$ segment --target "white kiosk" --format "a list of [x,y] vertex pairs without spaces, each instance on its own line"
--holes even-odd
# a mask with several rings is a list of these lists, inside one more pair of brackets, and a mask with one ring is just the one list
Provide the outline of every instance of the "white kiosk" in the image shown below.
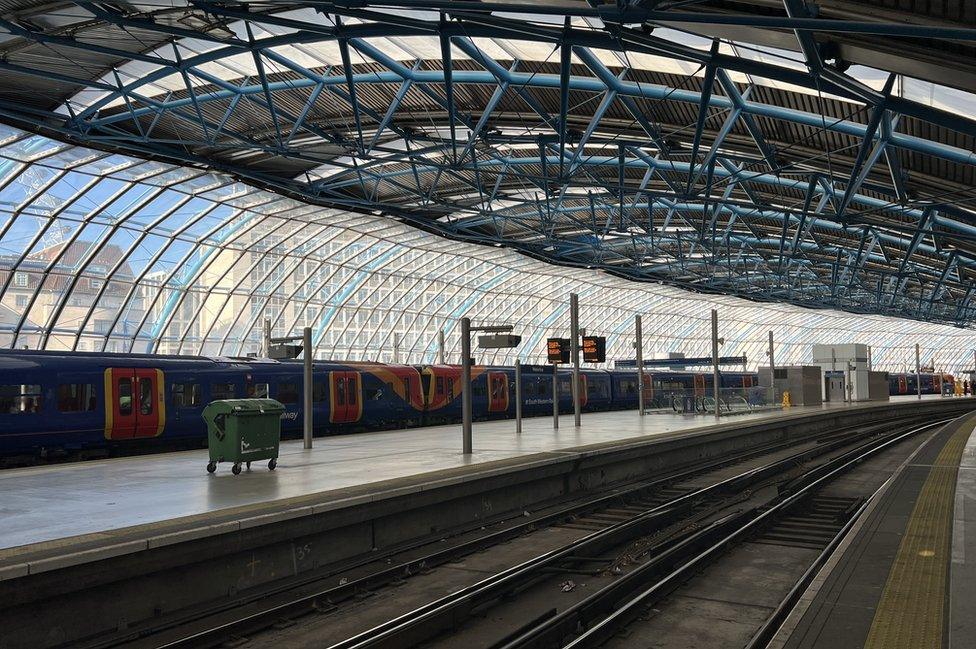
[[887,382],[882,372],[872,372],[870,364],[870,349],[866,344],[851,344],[833,345],[817,344],[813,345],[813,364],[819,366],[823,377],[823,397],[825,401],[849,401],[888,400]]

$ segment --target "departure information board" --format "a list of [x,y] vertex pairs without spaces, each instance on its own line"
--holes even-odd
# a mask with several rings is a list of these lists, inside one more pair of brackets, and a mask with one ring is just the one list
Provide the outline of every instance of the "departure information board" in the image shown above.
[[558,338],[549,338],[547,341],[547,358],[550,363],[568,363],[570,359],[570,339]]
[[606,338],[601,336],[584,336],[582,339],[583,359],[585,362],[596,363],[601,363],[606,361]]

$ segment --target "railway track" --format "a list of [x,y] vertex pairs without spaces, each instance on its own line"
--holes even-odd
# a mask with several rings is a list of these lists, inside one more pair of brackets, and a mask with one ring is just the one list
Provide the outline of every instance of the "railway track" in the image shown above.
[[[943,422],[935,422],[878,436],[860,435],[853,439],[838,438],[813,449],[801,451],[689,492],[671,496],[641,512],[597,530],[561,548],[522,563],[338,643],[328,649],[387,649],[395,647],[416,646],[462,630],[467,619],[484,616],[486,611],[504,601],[519,598],[541,584],[552,587],[552,573],[585,577],[594,558],[625,555],[638,540],[645,540],[640,550],[644,560],[631,569],[615,575],[593,593],[559,611],[549,607],[532,612],[527,620],[508,635],[487,646],[497,649],[564,646],[580,647],[599,646],[725,550],[766,525],[777,523],[785,529],[796,523],[796,510],[819,486],[880,451]],[[801,523],[807,525],[807,537],[830,533],[809,523],[823,518],[825,502]],[[771,493],[757,500],[751,496],[763,489]],[[452,647],[463,640],[452,638]],[[593,516],[581,520],[596,522]]]
[[[646,544],[642,554],[659,553],[661,559],[644,561],[641,569],[614,576],[613,583],[630,584],[647,576],[647,570],[657,569],[722,532],[729,532],[743,518],[717,514],[730,508],[742,508],[743,495],[772,484],[792,483],[800,479],[810,462],[825,456],[846,455],[845,449],[855,444],[859,449],[894,437],[881,433],[891,425],[847,428],[806,442],[781,442],[730,457],[705,461],[657,479],[638,483],[555,508],[540,516],[476,533],[428,553],[419,547],[377,563],[382,567],[343,581],[319,579],[324,587],[316,588],[315,580],[253,595],[248,601],[229,602],[189,617],[91,642],[86,647],[208,647],[243,638],[273,626],[288,624],[311,612],[329,611],[349,599],[355,600],[414,575],[549,526],[563,526],[587,532],[583,538],[504,571],[337,644],[334,649],[412,646],[451,632],[467,617],[481,614],[496,603],[513,597],[543,578],[576,571],[584,575],[603,568],[592,558],[605,556],[637,539],[653,538],[655,544]],[[507,642],[527,642],[538,633],[543,640],[523,646],[547,646],[556,630],[591,622],[592,613],[605,607],[599,599],[559,613],[546,611],[543,620],[528,620]],[[743,462],[776,457],[740,471],[731,470]],[[617,597],[624,585],[608,590],[602,597]],[[706,481],[707,474],[721,470],[728,476]],[[901,427],[900,434],[919,432]],[[642,577],[628,577],[636,571]],[[756,513],[754,507],[742,509]]]

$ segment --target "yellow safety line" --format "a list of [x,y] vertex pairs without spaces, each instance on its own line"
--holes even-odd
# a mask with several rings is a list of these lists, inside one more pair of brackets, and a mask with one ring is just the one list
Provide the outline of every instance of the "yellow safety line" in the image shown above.
[[920,492],[891,569],[864,648],[869,649],[936,649],[941,648],[945,617],[946,587],[951,546],[954,497],[957,473],[963,450],[973,429],[974,418],[970,416],[961,422],[939,454]]

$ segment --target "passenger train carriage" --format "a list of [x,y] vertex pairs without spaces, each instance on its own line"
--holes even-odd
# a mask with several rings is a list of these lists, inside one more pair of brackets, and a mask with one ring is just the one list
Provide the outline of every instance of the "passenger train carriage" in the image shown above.
[[[301,436],[303,383],[301,362],[246,358],[216,358],[149,355],[19,351],[0,351],[0,461],[15,456],[54,456],[70,453],[132,452],[155,447],[196,447],[205,443],[205,427],[201,415],[204,405],[214,400],[245,397],[272,397],[285,405],[281,431],[284,437]],[[313,373],[313,416],[317,435],[451,423],[461,419],[461,371],[458,366],[438,365],[413,366],[370,363],[316,361]],[[638,407],[637,370],[580,370],[581,404],[585,412]],[[476,419],[506,418],[515,416],[513,367],[476,366],[472,370],[472,409]],[[712,373],[645,371],[645,404],[650,408],[670,408],[674,394],[689,394],[703,398],[711,393]],[[554,406],[551,366],[523,366],[523,414],[528,417],[551,414]],[[555,394],[560,412],[572,411],[571,371],[560,369]],[[749,388],[758,384],[755,373],[722,372],[722,388]],[[902,393],[901,384],[894,379],[892,393]],[[912,375],[906,391],[915,392]],[[933,381],[923,375],[923,388]]]
[[[951,374],[938,373],[922,373],[920,377],[922,394],[953,394],[955,390],[955,379]],[[889,395],[918,394],[917,379],[915,373],[889,373]]]

